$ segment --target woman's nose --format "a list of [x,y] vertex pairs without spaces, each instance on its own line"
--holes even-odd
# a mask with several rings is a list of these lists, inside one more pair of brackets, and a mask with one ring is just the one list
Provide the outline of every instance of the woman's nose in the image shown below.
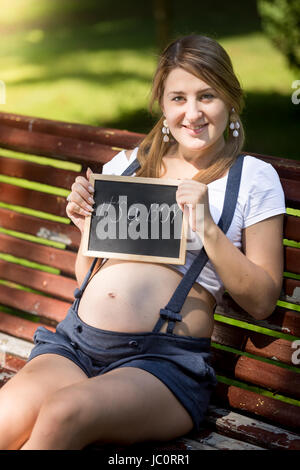
[[193,122],[197,120],[202,117],[202,113],[203,114],[200,108],[200,104],[198,101],[192,100],[187,102],[186,111],[186,118],[191,122]]

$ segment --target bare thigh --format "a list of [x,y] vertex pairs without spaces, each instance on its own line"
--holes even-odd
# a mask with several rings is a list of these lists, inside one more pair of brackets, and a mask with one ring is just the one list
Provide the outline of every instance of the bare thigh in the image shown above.
[[102,375],[64,388],[52,394],[42,407],[31,436],[24,449],[81,449],[93,442],[123,444],[127,445],[143,441],[159,440],[166,441],[185,434],[191,430],[193,426],[191,417],[167,386],[156,377],[147,371],[133,367],[125,367],[115,369]]
[[62,388],[83,380],[87,378],[86,374],[74,363],[65,357],[53,354],[43,354],[33,359],[29,362],[12,378],[0,389],[0,447],[5,449],[18,447],[27,439],[35,422],[43,401],[56,391]]
[[[94,410],[89,416],[91,420],[86,431],[92,431],[90,440],[128,444],[154,440],[166,441],[188,433],[193,427],[193,422],[191,416],[167,386],[159,379],[148,371],[134,367],[124,367],[110,371],[100,377],[96,377],[87,383],[75,384],[74,389],[85,389],[87,393],[86,399],[90,398],[89,403],[95,404],[90,408]],[[97,406],[96,398],[100,393],[103,398],[102,404]]]

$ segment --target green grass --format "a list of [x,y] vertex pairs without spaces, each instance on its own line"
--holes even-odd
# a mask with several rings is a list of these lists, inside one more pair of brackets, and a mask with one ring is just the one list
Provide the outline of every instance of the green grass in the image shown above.
[[[1,6],[0,31],[5,40],[0,43],[1,65],[0,79],[6,83],[6,104],[0,107],[4,111],[53,119],[147,132],[153,123],[153,118],[147,113],[150,85],[158,54],[151,3],[132,0],[127,3],[115,0],[112,7],[110,1],[48,0],[3,0]],[[245,150],[291,158],[299,158],[297,138],[300,107],[291,103],[291,84],[297,77],[287,66],[285,59],[263,34],[253,1],[225,3],[220,0],[213,0],[204,6],[188,0],[183,3],[173,0],[172,37],[193,32],[210,35],[219,40],[231,56],[235,70],[245,90],[246,98],[246,108],[242,116],[246,127]]]

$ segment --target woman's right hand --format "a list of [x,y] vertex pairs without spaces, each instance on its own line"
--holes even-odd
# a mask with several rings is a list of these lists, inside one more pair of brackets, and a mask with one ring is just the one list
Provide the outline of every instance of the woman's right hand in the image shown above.
[[71,192],[67,198],[68,202],[66,208],[66,212],[68,216],[72,221],[79,229],[83,233],[84,229],[85,217],[90,216],[93,211],[93,207],[94,202],[93,195],[94,191],[93,187],[89,184],[89,179],[92,173],[91,169],[88,167],[86,174],[87,179],[82,176],[77,176],[71,188]]

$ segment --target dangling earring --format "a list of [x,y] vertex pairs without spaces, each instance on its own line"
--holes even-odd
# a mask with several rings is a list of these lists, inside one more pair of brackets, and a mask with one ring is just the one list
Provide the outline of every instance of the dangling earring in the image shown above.
[[231,111],[232,113],[230,116],[230,124],[229,126],[232,131],[233,129],[233,137],[237,137],[239,136],[239,132],[238,130],[240,127],[240,123],[239,125],[238,119],[235,115],[235,110],[233,107]]
[[169,142],[170,139],[169,138],[170,129],[169,129],[166,119],[163,122],[162,133],[164,134],[163,141],[165,142]]

